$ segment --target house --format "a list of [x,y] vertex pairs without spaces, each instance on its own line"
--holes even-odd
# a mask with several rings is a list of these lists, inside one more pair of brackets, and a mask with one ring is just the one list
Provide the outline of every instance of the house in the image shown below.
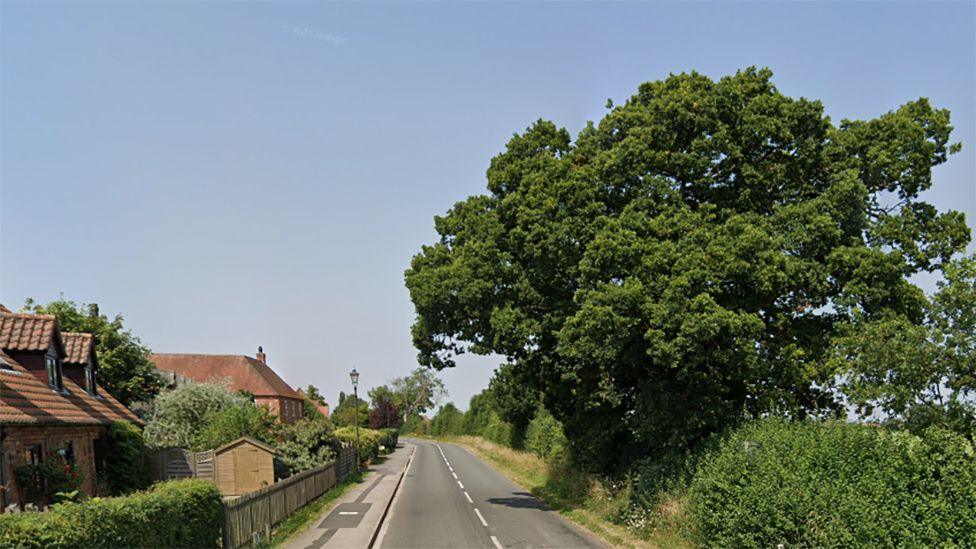
[[311,403],[324,417],[328,418],[330,414],[330,409],[328,403],[322,403],[309,397],[303,389],[299,388],[297,392],[301,397]]
[[109,456],[97,456],[97,441],[104,436],[106,426],[116,421],[126,421],[141,424],[141,420],[106,391],[98,391],[96,381],[97,362],[94,357],[94,339],[79,337],[81,353],[88,353],[87,365],[64,366],[69,357],[64,337],[54,316],[15,313],[0,307],[0,439],[0,510],[11,502],[26,502],[45,503],[14,481],[14,470],[23,465],[35,465],[49,459],[60,459],[73,464],[81,475],[81,492],[95,496],[98,467]]
[[200,383],[208,382],[217,383],[227,382],[231,391],[244,391],[253,395],[256,404],[266,406],[271,414],[283,423],[293,424],[303,417],[302,397],[267,365],[267,357],[260,346],[256,358],[240,355],[181,354],[163,353],[153,354],[150,358],[164,379],[174,379],[185,378]]

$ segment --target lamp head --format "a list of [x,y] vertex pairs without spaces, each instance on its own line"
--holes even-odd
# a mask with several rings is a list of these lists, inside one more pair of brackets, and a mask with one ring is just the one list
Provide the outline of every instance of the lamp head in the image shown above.
[[350,373],[350,378],[352,383],[354,387],[358,386],[359,375],[361,375],[356,371],[355,367]]

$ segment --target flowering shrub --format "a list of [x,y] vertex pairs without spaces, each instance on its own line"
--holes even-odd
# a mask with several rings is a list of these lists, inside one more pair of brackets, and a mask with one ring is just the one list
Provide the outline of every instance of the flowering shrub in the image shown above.
[[81,485],[83,477],[75,464],[65,459],[55,451],[49,451],[46,455],[44,460],[36,464],[28,464],[19,466],[14,469],[14,476],[18,486],[26,492],[29,497],[42,496],[46,502],[58,501],[65,495],[76,492]]

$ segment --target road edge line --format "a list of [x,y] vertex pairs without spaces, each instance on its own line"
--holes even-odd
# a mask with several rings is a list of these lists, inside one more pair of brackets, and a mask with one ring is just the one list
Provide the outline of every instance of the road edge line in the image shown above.
[[385,537],[388,526],[387,518],[393,503],[399,496],[402,483],[406,473],[410,467],[418,445],[411,442],[413,449],[406,465],[401,472],[392,496],[388,502],[384,510],[377,527],[372,536],[369,544],[367,547],[371,549],[376,545],[377,541],[381,541]]

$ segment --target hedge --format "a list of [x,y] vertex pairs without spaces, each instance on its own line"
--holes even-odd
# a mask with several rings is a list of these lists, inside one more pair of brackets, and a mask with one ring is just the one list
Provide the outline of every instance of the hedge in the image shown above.
[[[374,459],[379,456],[381,441],[384,437],[380,431],[360,427],[359,432],[359,454],[360,462],[363,463]],[[355,427],[347,426],[335,430],[335,436],[341,441],[356,444],[357,440]]]
[[66,503],[53,506],[50,511],[42,513],[14,513],[0,515],[0,548],[32,549],[39,548],[168,547],[216,547],[221,537],[222,517],[221,495],[215,485],[207,481],[190,479],[157,483],[151,490],[122,497],[101,499],[97,498],[80,503]]
[[740,428],[703,461],[690,487],[691,509],[705,546],[724,547],[871,547],[976,546],[976,456],[969,440],[942,430],[930,429],[921,437],[902,432],[855,424],[764,420]]
[[382,436],[380,443],[385,448],[388,453],[393,451],[397,448],[399,434],[399,430],[394,428],[379,429]]

